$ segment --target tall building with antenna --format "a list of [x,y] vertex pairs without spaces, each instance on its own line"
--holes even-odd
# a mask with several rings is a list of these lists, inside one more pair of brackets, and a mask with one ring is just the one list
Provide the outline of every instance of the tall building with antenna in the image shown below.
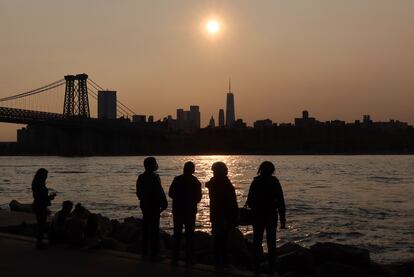
[[234,95],[231,90],[231,79],[229,79],[229,90],[227,94],[226,105],[226,127],[232,127],[235,121],[235,112],[234,99]]

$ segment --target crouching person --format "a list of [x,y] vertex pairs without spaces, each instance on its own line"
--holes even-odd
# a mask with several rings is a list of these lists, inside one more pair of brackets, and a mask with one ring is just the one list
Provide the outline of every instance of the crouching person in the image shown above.
[[64,201],[62,204],[62,209],[56,213],[53,217],[50,227],[49,234],[49,241],[52,245],[53,244],[61,243],[65,241],[65,225],[68,217],[72,210],[73,206],[73,202],[69,201]]

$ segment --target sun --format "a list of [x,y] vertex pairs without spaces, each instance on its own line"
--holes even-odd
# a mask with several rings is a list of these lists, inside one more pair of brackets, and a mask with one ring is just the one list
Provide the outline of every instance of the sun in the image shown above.
[[220,29],[220,25],[218,21],[214,19],[212,19],[208,21],[206,25],[206,29],[208,33],[212,34],[216,34]]

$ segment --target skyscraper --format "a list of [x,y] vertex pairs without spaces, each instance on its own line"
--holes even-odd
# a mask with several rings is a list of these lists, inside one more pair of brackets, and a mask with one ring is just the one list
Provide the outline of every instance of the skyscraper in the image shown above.
[[215,128],[215,123],[214,118],[212,115],[209,122],[209,125],[207,125],[211,128]]
[[184,129],[185,125],[184,127],[184,110],[182,109],[177,109],[177,128],[180,130]]
[[225,125],[224,111],[223,109],[219,109],[219,117],[218,115],[219,120],[218,125],[219,123],[219,127],[224,127]]
[[234,97],[233,93],[231,91],[231,80],[229,80],[229,90],[227,94],[226,109],[226,127],[230,127],[234,124],[235,120],[235,114]]
[[192,126],[194,129],[200,129],[200,115],[199,106],[192,105],[191,107],[190,105],[190,112],[191,116]]
[[116,119],[117,113],[117,100],[116,91],[98,91],[98,118],[103,119]]

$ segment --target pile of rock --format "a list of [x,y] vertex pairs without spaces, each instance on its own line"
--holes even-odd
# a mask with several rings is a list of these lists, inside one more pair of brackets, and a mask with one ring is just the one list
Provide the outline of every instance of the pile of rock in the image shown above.
[[[298,276],[333,277],[349,276],[356,277],[362,276],[397,277],[414,276],[414,261],[389,265],[381,265],[371,261],[369,251],[361,248],[333,243],[316,243],[308,249],[294,243],[287,243],[277,248],[276,266],[279,276],[290,277]],[[143,222],[140,218],[128,217],[121,221],[110,219],[99,214],[94,214],[86,210],[84,218],[76,218],[68,221],[66,225],[68,237],[65,242],[82,247],[99,247],[113,250],[140,253]],[[230,260],[233,266],[243,270],[253,270],[253,244],[236,228],[230,235],[229,244]],[[198,264],[214,264],[212,236],[206,232],[196,231],[193,238],[193,247],[194,259]],[[173,241],[172,236],[161,230],[160,237],[160,255],[171,256]],[[19,226],[14,226],[1,230],[23,235],[34,235],[34,225],[23,224]],[[267,272],[266,257],[263,257],[262,271]],[[93,229],[93,236],[88,236]],[[78,238],[81,243],[75,243]],[[26,207],[19,204],[19,208]]]

